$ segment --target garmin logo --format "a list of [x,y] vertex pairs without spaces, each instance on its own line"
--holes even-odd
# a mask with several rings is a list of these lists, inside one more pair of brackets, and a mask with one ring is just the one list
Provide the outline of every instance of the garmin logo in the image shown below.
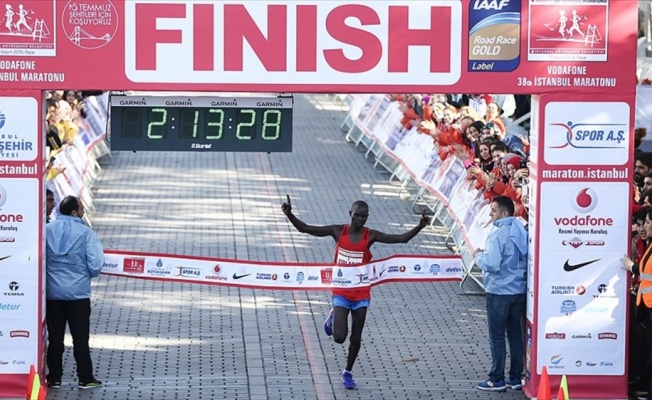
[[212,148],[212,144],[206,144],[196,143],[192,143],[191,148],[192,149],[210,149]]
[[226,101],[222,100],[218,101],[211,101],[210,105],[213,106],[230,106],[237,107],[238,105],[238,103],[236,99],[232,100],[234,101]]
[[258,102],[255,104],[259,107],[283,107],[283,103],[279,101],[277,102]]
[[572,335],[572,338],[575,339],[591,339],[592,337],[590,333],[588,334],[584,334]]
[[165,101],[165,105],[170,106],[192,106],[192,99],[189,98],[188,100],[169,100]]
[[147,101],[143,98],[142,100],[120,100],[119,105],[147,105]]

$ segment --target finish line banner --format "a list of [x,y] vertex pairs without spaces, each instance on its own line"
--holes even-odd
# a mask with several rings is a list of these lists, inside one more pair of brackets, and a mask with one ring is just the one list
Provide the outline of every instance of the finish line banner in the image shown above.
[[463,268],[462,259],[457,256],[398,255],[353,267],[330,264],[300,263],[270,263],[201,257],[108,251],[105,255],[105,262],[102,270],[102,274],[169,281],[280,290],[329,290],[333,288],[354,288],[364,286],[374,286],[382,283],[405,282],[461,281]]

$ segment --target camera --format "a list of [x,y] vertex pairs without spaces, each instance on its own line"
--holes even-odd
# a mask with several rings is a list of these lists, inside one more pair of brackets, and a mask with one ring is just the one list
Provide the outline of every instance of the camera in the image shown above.
[[529,168],[528,167],[528,159],[523,158],[519,163],[519,169]]

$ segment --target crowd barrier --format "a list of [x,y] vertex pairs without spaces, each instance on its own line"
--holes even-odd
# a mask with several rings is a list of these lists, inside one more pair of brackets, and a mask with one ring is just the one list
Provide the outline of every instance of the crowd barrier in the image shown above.
[[[484,198],[482,191],[475,189],[475,182],[467,178],[467,172],[462,160],[452,154],[442,161],[438,154],[438,146],[430,136],[418,132],[416,127],[407,130],[401,123],[403,115],[397,102],[392,102],[386,94],[363,94],[338,97],[350,107],[341,127],[348,141],[363,149],[365,158],[372,158],[375,167],[381,166],[391,173],[390,181],[398,180],[401,184],[401,190],[407,191],[413,199],[412,206],[415,212],[421,213],[418,207],[426,207],[433,215],[431,227],[439,231],[444,230],[445,244],[456,254],[461,256],[464,267],[463,276],[460,286],[464,292],[471,294],[484,294],[481,272],[473,262],[473,250],[484,247],[486,238],[493,228],[489,214],[490,210],[489,201]],[[479,287],[464,284],[468,279],[474,281]]]
[[85,206],[85,222],[91,227],[90,217],[95,211],[91,189],[101,170],[98,159],[106,155],[110,155],[110,150],[105,141],[106,135],[106,129],[108,121],[109,93],[107,92],[99,96],[86,97],[82,105],[86,115],[85,119],[79,116],[76,122],[78,132],[70,144],[63,146],[61,150],[54,155],[56,160],[53,164],[55,168],[65,168],[62,172],[46,183],[46,187],[54,192],[56,203],[70,194],[79,197]]

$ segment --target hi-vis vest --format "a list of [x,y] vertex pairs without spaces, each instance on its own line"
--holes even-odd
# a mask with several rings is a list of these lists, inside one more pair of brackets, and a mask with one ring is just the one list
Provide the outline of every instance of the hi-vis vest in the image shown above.
[[636,304],[639,305],[643,300],[645,306],[652,309],[652,260],[649,259],[652,255],[652,245],[647,247],[639,265],[640,279],[640,284],[637,296]]

